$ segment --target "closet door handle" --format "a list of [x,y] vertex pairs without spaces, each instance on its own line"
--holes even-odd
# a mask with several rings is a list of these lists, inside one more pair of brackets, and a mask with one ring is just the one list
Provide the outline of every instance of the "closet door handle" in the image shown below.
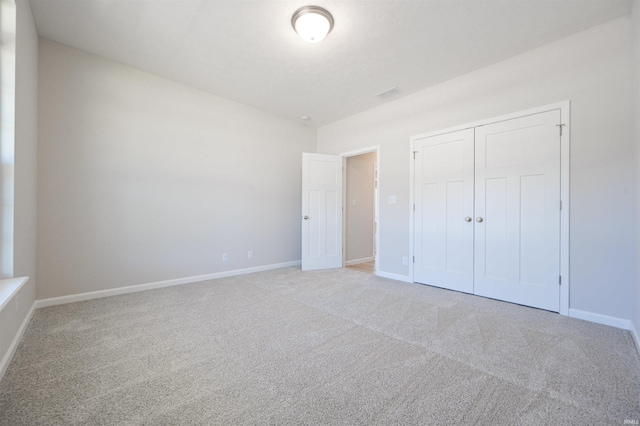
[[483,222],[483,218],[482,217],[478,217],[477,216],[476,221],[479,223]]
[[465,222],[471,222],[472,220],[472,218],[467,216],[467,217],[464,218]]

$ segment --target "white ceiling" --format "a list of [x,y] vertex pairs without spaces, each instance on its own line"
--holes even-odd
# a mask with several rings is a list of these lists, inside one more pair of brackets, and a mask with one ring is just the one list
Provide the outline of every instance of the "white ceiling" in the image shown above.
[[[30,0],[39,34],[46,38],[136,67],[194,87],[298,121],[303,114],[311,117],[310,125],[320,126],[379,105],[601,23],[631,13],[631,0],[406,0],[334,1],[162,0]],[[309,3],[329,9],[335,20],[334,29],[323,42],[315,44],[304,43],[291,28],[291,16],[298,8]],[[383,98],[374,95],[395,86],[399,89],[395,95]]]

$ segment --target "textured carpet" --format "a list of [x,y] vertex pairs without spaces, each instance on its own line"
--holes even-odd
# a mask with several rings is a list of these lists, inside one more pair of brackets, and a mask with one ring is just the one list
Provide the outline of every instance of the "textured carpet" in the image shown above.
[[640,360],[629,332],[529,308],[420,285],[397,282],[346,269],[303,273],[295,267],[40,309],[36,312],[0,386],[0,425],[59,425],[290,424],[422,425],[435,424],[624,424],[624,420],[640,420]]

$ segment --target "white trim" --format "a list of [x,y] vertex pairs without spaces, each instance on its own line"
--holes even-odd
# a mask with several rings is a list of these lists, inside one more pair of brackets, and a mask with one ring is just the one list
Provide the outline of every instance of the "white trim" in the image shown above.
[[409,283],[413,283],[413,280],[408,276],[391,273],[385,272],[379,270],[375,272],[375,275],[381,277],[390,279]]
[[[411,141],[453,132],[466,129],[472,128],[523,117],[553,110],[567,108],[570,104],[570,100],[559,102],[538,107],[489,118],[444,129],[411,136]],[[563,120],[569,117],[564,115],[561,116]]]
[[345,260],[345,265],[348,266],[364,263],[373,261],[376,259],[373,257],[369,257],[365,258],[357,259],[346,261]]
[[347,158],[348,157],[356,156],[373,152],[379,152],[380,148],[380,145],[377,145],[369,147],[350,151],[337,154],[341,157]]
[[34,312],[36,308],[36,303],[34,302],[31,307],[14,337],[12,342],[4,356],[0,362],[0,381],[1,381],[17,349],[27,327],[33,316]]
[[517,112],[445,129],[412,136],[410,140],[410,153],[409,157],[410,167],[410,250],[409,275],[411,282],[414,282],[414,265],[412,261],[414,254],[414,213],[413,209],[414,199],[414,187],[415,183],[413,154],[417,140],[457,131],[536,114],[553,110],[560,110],[562,124],[565,124],[561,140],[561,197],[563,206],[560,217],[561,222],[560,241],[560,274],[562,278],[562,284],[560,288],[560,297],[559,314],[570,317],[569,300],[570,289],[569,244],[569,222],[570,200],[569,192],[570,168],[570,100],[565,101]]
[[570,209],[570,135],[571,131],[570,118],[570,101],[566,101],[560,104],[561,123],[566,125],[562,127],[561,146],[560,195],[562,202],[562,209],[560,213],[560,274],[562,278],[562,284],[560,288],[560,298],[559,313],[565,316],[569,316],[570,272],[569,256],[570,250],[570,240],[569,236],[570,224],[570,219],[569,215]]
[[570,307],[568,316],[574,318],[588,321],[631,331],[632,329],[632,324],[630,320],[599,314],[580,310],[571,308]]
[[414,208],[415,200],[414,192],[415,182],[415,161],[413,157],[414,155],[416,141],[417,137],[411,137],[410,140],[409,167],[410,175],[410,185],[409,210],[410,214],[409,219],[409,255],[408,259],[409,267],[409,278],[411,282],[415,282],[414,269],[414,231],[415,212]]
[[[377,225],[374,237],[374,246],[377,250],[374,254],[374,275],[378,270],[380,251],[379,238],[381,223],[379,214],[381,181],[380,164],[380,145],[377,145],[369,147],[350,151],[338,154],[342,159],[343,168],[345,171],[343,174],[343,206],[346,206],[346,160],[349,157],[375,152],[376,156],[377,182],[377,191],[373,191],[376,195],[374,200],[375,206],[375,212],[374,223],[377,217]],[[346,208],[344,208],[342,213],[343,227],[342,225],[343,235],[343,267],[348,265],[346,258]]]
[[9,301],[24,285],[28,281],[29,277],[20,277],[5,279],[0,280],[0,312],[2,311],[9,302]]
[[103,290],[38,300],[35,303],[36,308],[40,308],[94,299],[149,290],[180,285],[246,274],[300,265],[301,261],[295,261],[261,266],[236,270],[227,271],[209,274],[162,281],[157,282]]

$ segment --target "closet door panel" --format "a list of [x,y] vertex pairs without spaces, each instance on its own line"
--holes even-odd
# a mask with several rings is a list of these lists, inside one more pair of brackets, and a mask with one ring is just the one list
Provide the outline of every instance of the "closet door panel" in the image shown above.
[[475,263],[474,284],[475,294],[554,311],[559,311],[560,201],[560,134],[557,126],[560,122],[560,111],[556,110],[478,127],[475,132],[475,224],[474,253]]
[[469,293],[473,293],[473,224],[470,220],[473,216],[473,179],[474,157],[473,128],[461,131],[425,138],[415,142],[414,192],[415,202],[414,227],[414,281],[421,283]]

